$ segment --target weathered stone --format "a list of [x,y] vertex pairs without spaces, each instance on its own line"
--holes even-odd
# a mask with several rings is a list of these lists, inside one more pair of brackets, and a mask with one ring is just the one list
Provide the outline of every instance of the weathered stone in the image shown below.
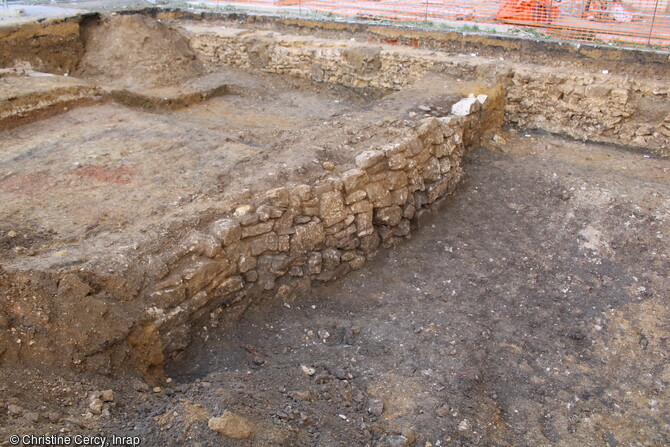
[[163,309],[173,307],[183,302],[186,298],[186,287],[183,283],[173,287],[155,291],[150,293],[148,296],[149,304],[156,307],[163,308]]
[[403,153],[395,154],[388,157],[388,165],[390,170],[399,170],[405,168],[407,165],[407,160]]
[[325,282],[337,279],[345,275],[349,272],[351,268],[348,263],[342,263],[333,269],[329,270],[325,270],[320,273],[316,278],[317,280]]
[[371,200],[375,207],[381,207],[390,206],[392,203],[392,197],[389,191],[385,188],[379,183],[369,183],[365,188],[367,194],[370,200]]
[[302,268],[299,266],[294,266],[290,268],[288,272],[290,276],[296,277],[300,277],[304,276],[304,274]]
[[435,117],[425,119],[418,130],[418,134],[423,144],[428,146],[442,143],[444,137],[442,131],[439,121]]
[[258,279],[258,272],[255,270],[251,270],[243,274],[244,280],[248,283],[253,283],[257,281]]
[[444,174],[450,171],[452,167],[451,160],[447,157],[443,157],[445,158],[440,159],[439,163],[440,165],[440,170],[441,174]]
[[422,191],[415,191],[414,194],[414,205],[416,209],[419,209],[425,205],[428,204],[428,195],[426,192]]
[[383,208],[375,209],[373,221],[376,223],[390,226],[394,226],[398,224],[402,218],[402,209],[396,205]]
[[480,103],[483,109],[486,109],[490,103],[488,95],[482,94],[480,94],[476,96],[477,101]]
[[366,198],[367,197],[367,193],[365,191],[361,190],[357,190],[346,196],[345,200],[345,204],[347,205],[351,205],[353,203],[358,202]]
[[377,232],[375,231],[369,235],[361,237],[360,241],[360,245],[359,247],[362,252],[366,255],[371,253],[375,251],[379,246],[380,242],[380,238]]
[[[289,235],[295,233],[294,223],[295,219],[299,216],[299,210],[292,208],[290,208],[282,213],[281,217],[275,220],[274,231],[279,235]],[[305,218],[307,216],[300,216]]]
[[260,221],[265,222],[270,219],[275,219],[281,217],[283,213],[281,209],[273,206],[265,205],[260,205],[256,211]]
[[367,411],[370,414],[377,417],[382,416],[384,409],[384,405],[382,400],[378,399],[371,399],[369,402]]
[[381,183],[386,189],[387,185],[387,176],[388,170],[384,170],[383,172],[380,172],[373,175],[370,175],[369,178],[370,183],[376,183],[374,182]]
[[234,211],[233,213],[234,217],[239,217],[244,216],[248,214],[252,211],[253,208],[249,205],[241,205],[243,206],[238,206]]
[[408,438],[402,435],[392,435],[387,438],[386,442],[386,446],[389,447],[409,447],[410,445]]
[[[181,272],[174,272],[167,277],[153,286],[152,290],[157,291],[174,288],[184,283]],[[86,296],[91,290],[89,286],[81,281],[76,275],[72,275],[76,277],[77,281],[81,282],[81,288],[77,287],[77,283],[71,284],[76,287],[75,290],[75,294],[78,288],[82,292],[81,296]],[[71,275],[66,275],[59,284],[59,288],[62,288],[61,284],[66,284],[67,290],[72,288],[65,282],[70,282],[69,278]]]
[[423,177],[426,182],[433,182],[438,180],[441,178],[440,171],[440,164],[436,157],[430,157],[424,166],[422,173]]
[[245,255],[250,256],[251,254],[250,244],[249,239],[245,241],[240,241],[227,246],[226,245],[225,252],[225,258],[229,260],[232,264],[236,264],[240,258]]
[[242,231],[241,235],[242,239],[259,235],[267,233],[271,231],[274,225],[274,221],[268,221],[249,226],[242,227]]
[[402,153],[405,149],[403,142],[395,142],[397,143],[392,143],[384,145],[381,149],[381,150],[387,157],[400,153]]
[[393,235],[395,236],[402,237],[407,235],[410,234],[411,228],[410,221],[407,219],[403,218],[393,230]]
[[363,152],[356,157],[356,164],[358,168],[365,169],[369,168],[375,165],[380,162],[384,159],[384,153],[380,151],[376,150],[369,150]]
[[93,393],[89,396],[88,403],[88,407],[91,413],[98,415],[102,413],[104,403],[103,402],[98,393]]
[[320,196],[327,192],[337,191],[341,191],[344,186],[343,182],[341,178],[333,175],[328,176],[328,177],[318,180],[316,184],[313,189],[313,196]]
[[379,175],[382,177],[385,172],[389,170],[388,160],[385,157],[383,160],[370,167],[366,171],[370,177],[370,181],[378,181],[374,177],[375,175]]
[[324,193],[321,197],[319,211],[319,215],[327,227],[335,224],[343,220],[346,216],[343,199],[341,193],[336,191]]
[[277,251],[278,247],[278,238],[276,234],[272,233],[267,233],[250,239],[252,255],[256,256],[268,251]]
[[401,206],[407,203],[409,195],[407,188],[402,188],[392,192],[393,202],[393,204]]
[[365,262],[365,258],[363,255],[357,254],[356,255],[356,256],[348,262],[352,270],[356,270],[362,268]]
[[241,229],[238,223],[231,219],[221,219],[214,222],[213,223],[210,228],[212,233],[225,245],[229,245],[240,240],[241,236]]
[[608,85],[602,84],[593,84],[586,86],[584,94],[588,97],[593,98],[604,98],[608,97],[612,89]]
[[348,251],[344,251],[341,256],[341,261],[344,262],[348,262],[355,258],[356,257],[356,253],[355,250],[346,250]]
[[393,190],[401,188],[407,185],[408,181],[407,174],[403,171],[392,171],[387,173],[387,182],[389,189]]
[[215,237],[209,234],[195,231],[195,232],[190,233],[182,244],[185,252],[192,253],[206,256],[211,258],[218,254],[221,250],[221,242]]
[[406,204],[403,208],[403,217],[407,219],[411,219],[415,216],[414,215],[416,209],[414,205],[410,204]]
[[372,211],[373,207],[372,203],[367,200],[362,200],[364,201],[357,202],[350,205],[350,207],[351,213],[355,214],[367,212]]
[[425,149],[419,138],[412,138],[412,139],[405,142],[405,145],[408,157],[412,157],[414,156]]
[[628,102],[629,98],[629,92],[627,89],[615,88],[616,89],[612,89],[610,93],[613,99],[614,99],[621,104],[625,104]]
[[469,115],[478,111],[482,107],[478,100],[474,97],[467,97],[469,98],[464,98],[452,105],[451,111],[452,115],[460,116],[464,116]]
[[451,180],[451,176],[448,176],[430,185],[428,189],[428,203],[432,203],[438,198],[442,196],[446,193],[449,188]]
[[307,264],[307,269],[306,273],[309,275],[315,275],[320,273],[322,268],[322,256],[321,252],[316,251],[310,253],[308,257]]
[[427,150],[420,152],[412,158],[412,160],[415,164],[415,166],[419,167],[423,167],[426,163],[432,156],[432,154]]
[[288,235],[282,235],[278,236],[278,251],[281,252],[288,252],[290,249],[290,236]]
[[356,226],[357,230],[357,235],[360,237],[366,236],[370,234],[374,231],[373,220],[373,214],[371,209],[369,212],[356,214],[355,219]]
[[210,418],[208,422],[208,427],[213,430],[233,439],[246,439],[251,437],[252,431],[251,425],[248,420],[227,410],[220,417]]
[[354,168],[347,171],[343,173],[341,177],[343,181],[344,187],[346,192],[349,193],[355,190],[359,189],[363,186],[368,182],[368,174],[363,170],[358,168]]
[[257,224],[260,220],[258,215],[255,213],[248,213],[239,217],[238,221],[239,221],[240,225],[245,226],[249,226]]
[[326,235],[332,235],[337,233],[343,230],[347,225],[344,220],[334,225],[325,229],[325,230]]
[[244,254],[239,257],[238,264],[238,268],[241,273],[244,273],[250,270],[255,268],[257,264],[257,258],[249,254]]
[[334,248],[330,247],[322,251],[322,268],[325,270],[336,268],[335,267],[340,264],[340,251]]
[[453,135],[460,127],[460,122],[461,118],[453,115],[444,117],[438,118],[444,136],[449,137]]
[[264,255],[259,257],[258,262],[258,270],[266,270],[278,276],[281,276],[287,273],[291,265],[291,260],[289,256],[282,254],[275,255]]
[[273,206],[281,208],[288,208],[290,204],[290,200],[291,192],[289,188],[281,187],[268,191],[266,195],[269,200]]
[[189,290],[193,293],[202,289],[216,277],[223,273],[231,274],[233,270],[229,262],[225,258],[220,260],[200,260],[196,261],[183,271],[183,277],[188,283]]
[[300,225],[296,227],[295,234],[291,236],[290,247],[291,245],[291,251],[303,252],[309,252],[318,249],[325,240],[325,233],[322,224],[313,222],[311,222],[304,225]]
[[310,222],[312,218],[309,216],[304,216],[300,215],[300,216],[295,217],[294,222],[296,224],[304,224]]
[[113,390],[112,389],[108,389],[100,392],[100,396],[104,403],[105,402],[114,402],[115,400],[115,394]]
[[243,280],[241,276],[234,276],[228,278],[223,281],[212,291],[212,295],[219,297],[224,296],[239,290],[243,288],[244,284]]

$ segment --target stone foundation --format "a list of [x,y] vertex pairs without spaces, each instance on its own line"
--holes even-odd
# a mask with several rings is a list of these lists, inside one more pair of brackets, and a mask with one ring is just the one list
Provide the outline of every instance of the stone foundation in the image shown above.
[[[13,266],[11,271],[0,268],[0,289],[7,298],[0,312],[0,354],[5,361],[43,363],[109,372],[122,365],[132,365],[154,381],[161,380],[164,359],[186,347],[192,325],[213,311],[228,312],[231,319],[251,303],[268,296],[288,302],[307,292],[314,283],[331,281],[361,267],[381,247],[391,247],[410,237],[418,214],[454,191],[464,174],[460,164],[465,151],[503,123],[590,140],[636,147],[665,156],[670,155],[670,89],[666,80],[633,79],[622,73],[570,73],[563,67],[536,66],[414,48],[318,38],[182,22],[197,56],[212,69],[226,65],[308,79],[319,83],[380,91],[397,91],[432,72],[481,84],[488,96],[469,97],[456,104],[449,116],[425,118],[416,129],[408,128],[399,140],[369,147],[316,182],[289,185],[268,191],[255,191],[254,198],[240,197],[232,213],[206,217],[191,216],[183,232],[157,235],[161,242],[149,247],[131,247],[107,264],[107,270],[81,269],[51,260],[50,270],[38,271]],[[53,70],[73,69],[76,63],[67,59],[62,66],[44,62]],[[79,47],[70,38],[74,55]]]

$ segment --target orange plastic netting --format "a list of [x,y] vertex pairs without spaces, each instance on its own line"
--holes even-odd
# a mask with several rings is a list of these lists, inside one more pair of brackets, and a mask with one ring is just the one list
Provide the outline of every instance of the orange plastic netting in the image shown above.
[[[426,25],[449,27],[466,31],[479,31],[507,32],[516,27],[528,30],[534,35],[574,40],[609,43],[620,45],[637,45],[664,48],[670,47],[670,0],[414,0],[221,0],[226,4],[241,4],[318,12],[365,19],[422,22]],[[486,24],[505,25],[487,27]]]

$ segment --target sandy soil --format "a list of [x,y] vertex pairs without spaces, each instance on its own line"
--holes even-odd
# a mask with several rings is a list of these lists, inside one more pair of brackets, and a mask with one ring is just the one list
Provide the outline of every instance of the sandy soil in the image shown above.
[[[507,135],[508,142],[494,150],[479,148],[470,154],[465,168],[470,178],[452,202],[423,218],[414,240],[381,254],[362,270],[291,303],[268,302],[250,309],[237,322],[220,322],[215,311],[185,356],[169,365],[170,386],[153,391],[138,379],[60,376],[38,371],[7,371],[0,386],[0,439],[30,431],[137,435],[148,445],[439,446],[662,446],[670,444],[668,343],[670,308],[668,289],[670,212],[669,161],[543,136]],[[207,419],[229,409],[249,420],[253,430],[251,441],[235,441],[207,428]],[[90,414],[90,392],[111,388],[115,391],[114,401],[105,404],[102,416]]]

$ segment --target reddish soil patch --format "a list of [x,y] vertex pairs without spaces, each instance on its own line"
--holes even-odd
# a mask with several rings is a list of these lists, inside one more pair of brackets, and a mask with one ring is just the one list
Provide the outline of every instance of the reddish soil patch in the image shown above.
[[132,181],[132,177],[135,173],[135,169],[125,166],[113,168],[107,166],[95,165],[85,165],[71,172],[80,177],[88,178],[104,182],[120,184],[128,184]]

